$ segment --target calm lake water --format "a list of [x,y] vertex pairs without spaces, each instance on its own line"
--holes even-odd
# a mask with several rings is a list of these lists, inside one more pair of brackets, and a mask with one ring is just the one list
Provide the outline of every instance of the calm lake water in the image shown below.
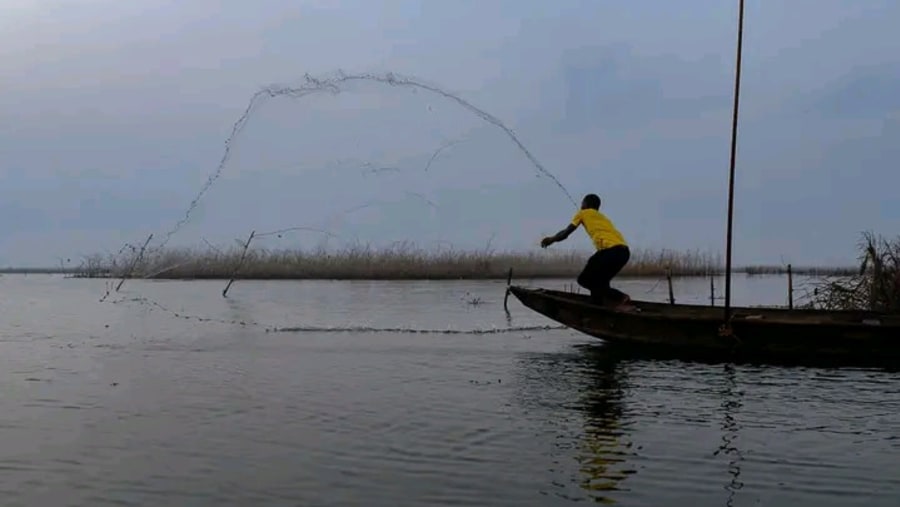
[[[472,505],[485,506],[566,505],[585,500],[632,506],[895,506],[900,504],[900,374],[876,369],[828,369],[743,366],[615,358],[605,351],[601,341],[561,328],[510,299],[511,325],[502,310],[503,282],[237,282],[223,299],[224,282],[129,282],[102,303],[106,281],[8,275],[0,277],[2,319],[0,323],[0,502],[3,506],[134,505],[158,506],[287,505],[331,506]],[[734,304],[785,304],[784,278],[735,278]],[[675,280],[678,302],[708,302],[708,280]],[[667,285],[650,280],[618,283],[635,298],[664,300]],[[562,288],[566,281],[541,281],[539,285]]]

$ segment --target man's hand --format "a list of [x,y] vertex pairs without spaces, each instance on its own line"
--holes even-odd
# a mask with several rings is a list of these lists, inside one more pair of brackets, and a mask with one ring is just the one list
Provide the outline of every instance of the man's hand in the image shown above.
[[556,242],[564,241],[577,227],[573,224],[569,224],[563,229],[554,235],[546,237],[541,240],[541,247],[544,248]]

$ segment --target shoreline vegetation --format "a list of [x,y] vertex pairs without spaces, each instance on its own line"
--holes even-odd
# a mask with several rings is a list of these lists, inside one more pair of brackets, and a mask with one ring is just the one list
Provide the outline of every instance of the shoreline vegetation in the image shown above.
[[[225,251],[213,247],[205,251],[182,249],[142,252],[134,248],[122,255],[95,255],[87,257],[76,267],[38,268],[0,268],[0,274],[64,274],[73,278],[184,280],[220,279],[255,280],[506,280],[511,268],[514,279],[575,279],[591,253],[571,251],[497,252],[490,250],[422,250],[405,243],[392,248],[379,250],[366,246],[356,246],[337,251],[317,250],[275,250],[235,248]],[[859,246],[859,266],[829,267],[774,265],[736,266],[732,273],[749,276],[796,275],[819,279],[804,282],[806,295],[797,307],[824,310],[872,310],[900,315],[900,237],[889,240],[866,232]],[[630,261],[620,275],[624,278],[717,277],[724,274],[723,263],[719,255],[697,251],[650,250],[633,250]]]
[[[313,280],[317,279],[348,280],[505,280],[511,268],[515,279],[575,278],[582,270],[590,252],[552,250],[531,252],[496,252],[488,250],[422,250],[406,244],[386,249],[376,249],[366,246],[352,247],[337,251],[315,250],[274,250],[233,248],[229,250],[211,249],[205,250],[173,249],[141,255],[136,250],[120,256],[89,255],[78,267],[0,269],[0,273],[29,273],[64,274],[77,278],[129,278],[194,280],[204,279]],[[719,276],[724,274],[724,263],[720,255],[697,251],[650,250],[633,250],[630,261],[619,276],[629,278]],[[802,276],[848,276],[859,271],[854,267],[794,267],[791,273]],[[749,275],[778,275],[787,273],[787,265],[735,267],[733,272]]]
[[900,237],[889,239],[866,232],[859,245],[860,255],[860,265],[853,274],[840,280],[831,280],[814,287],[813,297],[805,307],[828,310],[856,310],[875,311],[900,315]]

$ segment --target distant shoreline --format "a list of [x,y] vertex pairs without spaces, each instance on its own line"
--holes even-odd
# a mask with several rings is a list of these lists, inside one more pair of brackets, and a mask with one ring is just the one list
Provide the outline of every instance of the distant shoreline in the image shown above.
[[[512,276],[517,279],[576,278],[591,253],[554,250],[527,253],[474,251],[425,251],[407,247],[384,250],[377,250],[366,247],[356,247],[335,252],[291,250],[273,251],[250,249],[245,254],[241,248],[224,251],[166,250],[145,258],[133,253],[129,256],[111,257],[92,256],[76,267],[0,268],[0,274],[62,274],[77,278],[140,278],[166,280],[223,280],[232,278],[244,280],[505,280],[512,268]],[[657,251],[634,250],[629,263],[619,276],[625,278],[660,278],[669,274],[674,277],[720,276],[724,274],[724,264],[717,255],[699,252]],[[858,267],[794,266],[791,271],[798,276],[846,276],[858,272]],[[787,265],[757,265],[734,268],[733,273],[754,276],[787,274]]]

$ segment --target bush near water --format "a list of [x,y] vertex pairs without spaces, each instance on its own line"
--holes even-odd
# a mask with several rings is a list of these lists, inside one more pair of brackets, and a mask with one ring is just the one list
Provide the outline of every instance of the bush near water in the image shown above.
[[814,287],[808,301],[804,306],[808,308],[831,310],[852,310],[875,311],[896,314],[900,314],[900,238],[888,239],[869,232],[863,234],[859,247],[860,253],[860,267],[855,273],[832,280],[825,280]]

